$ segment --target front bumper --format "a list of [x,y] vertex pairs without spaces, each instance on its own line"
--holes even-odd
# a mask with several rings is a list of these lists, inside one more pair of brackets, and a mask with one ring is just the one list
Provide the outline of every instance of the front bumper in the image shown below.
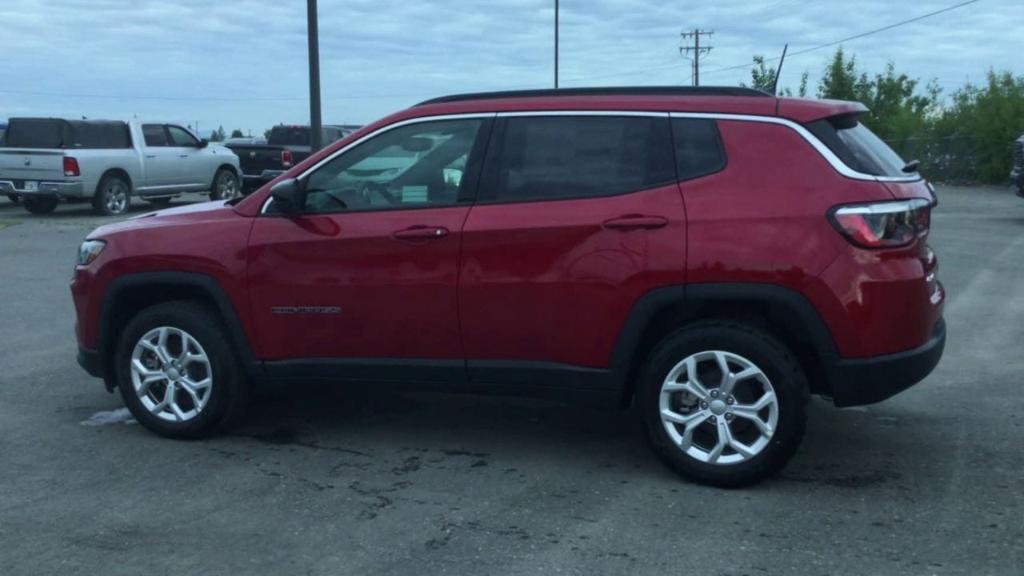
[[0,180],[0,193],[5,194],[17,194],[23,196],[51,196],[75,198],[79,198],[83,196],[83,185],[81,181],[70,181],[66,182],[58,181],[38,181],[36,189],[28,190],[24,180]]
[[935,326],[931,338],[923,345],[912,350],[889,355],[860,359],[840,359],[827,369],[834,403],[838,407],[844,407],[870,404],[882,401],[918,383],[930,374],[941,359],[944,349],[946,337],[945,321],[940,319]]

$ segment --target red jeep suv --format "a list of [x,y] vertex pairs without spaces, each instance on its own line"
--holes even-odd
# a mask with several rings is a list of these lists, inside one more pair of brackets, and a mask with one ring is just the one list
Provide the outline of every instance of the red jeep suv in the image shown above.
[[469,94],[433,99],[383,119],[326,148],[244,199],[163,210],[99,228],[82,244],[72,285],[81,365],[120,393],[137,420],[157,434],[181,438],[208,435],[236,421],[252,384],[280,380],[395,382],[476,392],[599,397],[621,406],[636,405],[655,451],[679,473],[697,482],[733,486],[752,483],[782,468],[804,435],[808,394],[822,394],[841,407],[881,401],[926,377],[940,360],[945,340],[943,292],[927,237],[934,196],[930,186],[857,119],[867,110],[858,103],[780,98],[742,88],[611,88]]

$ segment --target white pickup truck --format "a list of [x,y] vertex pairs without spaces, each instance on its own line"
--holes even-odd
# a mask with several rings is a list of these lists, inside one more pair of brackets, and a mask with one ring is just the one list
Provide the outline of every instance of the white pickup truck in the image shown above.
[[17,195],[29,212],[40,214],[52,212],[60,201],[75,202],[89,201],[100,214],[113,215],[126,213],[134,196],[154,204],[163,205],[181,193],[209,191],[211,200],[230,199],[240,194],[240,176],[239,159],[232,151],[222,146],[210,145],[179,125],[151,122],[94,121],[47,118],[11,118],[0,146],[0,194]]

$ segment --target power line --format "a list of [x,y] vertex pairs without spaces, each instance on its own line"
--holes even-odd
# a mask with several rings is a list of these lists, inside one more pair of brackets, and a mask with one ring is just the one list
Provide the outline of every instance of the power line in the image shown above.
[[[30,96],[53,97],[83,98],[117,100],[185,101],[251,102],[274,101],[306,101],[308,97],[300,96],[240,96],[234,97],[212,96],[172,96],[150,95],[127,95],[76,93],[67,93],[15,90],[0,89],[0,94],[10,94]],[[423,94],[365,94],[363,95],[339,96],[324,98],[326,100],[350,100],[396,98],[423,98],[428,96]]]
[[695,29],[691,32],[687,32],[681,33],[681,37],[685,40],[693,39],[693,46],[687,45],[680,47],[680,52],[684,57],[688,58],[691,53],[693,54],[693,86],[699,86],[700,82],[700,56],[703,54],[709,54],[713,48],[712,46],[706,46],[702,47],[700,43],[701,36],[710,36],[714,34],[714,31],[704,31],[699,29]]
[[[925,14],[872,30],[860,33],[837,40],[789,53],[789,57],[797,56],[822,49],[838,45],[849,41],[858,39],[909,24],[947,12],[961,8],[965,6],[979,2],[981,0],[970,0],[950,6]],[[708,74],[747,68],[751,67],[749,63],[745,63],[716,69],[708,71]],[[775,61],[779,60],[779,56],[778,57],[766,58],[765,62]]]

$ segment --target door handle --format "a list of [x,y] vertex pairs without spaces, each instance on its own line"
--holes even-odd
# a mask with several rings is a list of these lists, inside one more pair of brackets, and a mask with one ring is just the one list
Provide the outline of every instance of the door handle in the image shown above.
[[393,237],[400,240],[408,240],[412,241],[423,240],[439,239],[448,235],[449,231],[447,228],[435,226],[414,226],[393,232]]
[[146,154],[145,157],[148,158],[153,159],[151,158],[155,158],[158,156],[155,154]]
[[664,227],[668,224],[668,219],[660,216],[650,216],[635,214],[631,214],[608,220],[603,223],[604,228],[624,231],[646,229],[656,229]]
[[186,154],[180,154],[179,157],[182,158],[186,158],[189,156]]

